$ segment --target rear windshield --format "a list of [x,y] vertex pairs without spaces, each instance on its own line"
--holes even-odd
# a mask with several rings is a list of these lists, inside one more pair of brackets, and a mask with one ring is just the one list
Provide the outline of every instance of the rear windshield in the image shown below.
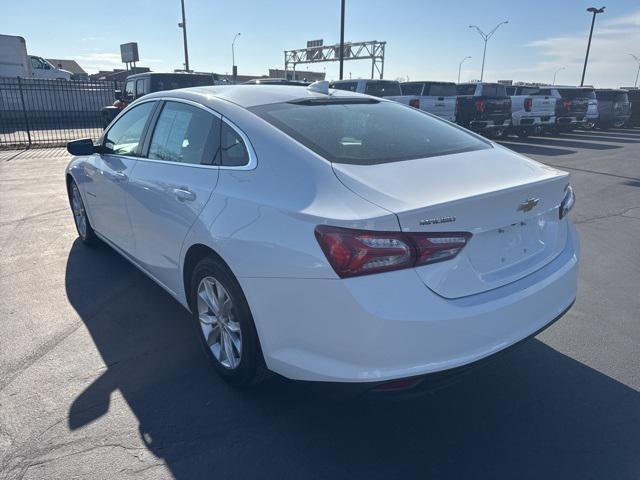
[[424,95],[434,96],[438,97],[447,96],[457,96],[456,85],[452,83],[449,84],[445,83],[432,83],[430,84],[426,84],[425,89]]
[[507,97],[505,85],[491,84],[483,84],[481,90],[481,95],[488,97]]
[[168,74],[170,75],[152,75],[151,78],[152,90],[155,91],[170,90],[182,88],[213,85],[214,83],[213,76],[207,75],[201,75],[179,74],[174,75]]
[[590,98],[589,90],[585,89],[575,88],[571,89],[563,88],[559,88],[558,91],[561,97],[570,99],[577,98]]
[[457,85],[456,89],[457,95],[473,95],[475,94],[476,86],[475,84],[460,84],[462,85]]
[[465,131],[415,109],[393,102],[354,100],[316,101],[271,104],[254,107],[250,110],[291,137],[331,162],[360,165],[371,165],[491,148],[488,143]]
[[604,101],[610,101],[621,102],[623,103],[628,102],[628,97],[626,93],[609,91],[602,91],[597,93],[597,99]]
[[421,83],[404,83],[402,84],[401,85],[401,90],[403,95],[410,95],[417,96],[422,95],[423,84]]
[[518,91],[518,95],[540,96],[541,95],[550,95],[550,91],[548,88],[530,87],[519,87],[517,91]]
[[402,95],[399,82],[389,81],[367,81],[364,94],[375,96],[377,97],[398,96]]

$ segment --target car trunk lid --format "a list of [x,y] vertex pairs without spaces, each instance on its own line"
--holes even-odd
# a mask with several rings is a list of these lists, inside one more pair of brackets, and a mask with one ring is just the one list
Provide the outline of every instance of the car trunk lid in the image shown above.
[[417,273],[427,287],[445,298],[457,298],[479,293],[511,283],[539,269],[554,258],[563,250],[566,240],[566,223],[559,220],[558,208],[568,181],[568,174],[532,161],[500,147],[490,149],[409,161],[366,166],[334,164],[334,171],[343,184],[359,195],[397,215],[401,230],[409,232],[471,232],[473,236],[461,253],[452,260],[416,268]]

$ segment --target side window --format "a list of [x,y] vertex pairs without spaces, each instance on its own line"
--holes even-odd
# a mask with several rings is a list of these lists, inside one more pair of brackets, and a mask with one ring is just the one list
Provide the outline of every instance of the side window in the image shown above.
[[105,153],[136,156],[138,153],[138,147],[142,140],[142,135],[147,121],[155,105],[155,102],[147,102],[133,108],[125,114],[110,128],[105,137],[103,142],[103,146]]
[[238,133],[224,121],[222,125],[221,140],[222,160],[221,164],[224,166],[243,166],[249,164],[249,156],[246,145]]
[[331,83],[330,88],[354,92],[357,90],[357,82],[340,82],[342,83],[332,84]]
[[198,107],[177,102],[166,102],[158,118],[153,134],[149,150],[148,158],[190,164],[213,164],[218,156],[220,147],[220,119],[214,115]]
[[136,96],[137,98],[142,96],[148,93],[146,87],[146,83],[145,79],[138,79],[136,82]]
[[135,83],[132,79],[131,81],[127,81],[125,85],[125,92],[124,92],[126,97],[133,98],[135,95]]

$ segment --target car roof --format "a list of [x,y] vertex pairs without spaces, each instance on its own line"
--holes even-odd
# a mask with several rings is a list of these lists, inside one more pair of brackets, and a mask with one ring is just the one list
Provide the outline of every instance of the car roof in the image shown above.
[[[204,105],[212,106],[216,99],[224,100],[245,108],[268,104],[289,102],[297,100],[322,99],[330,98],[325,94],[311,90],[305,86],[241,84],[237,85],[219,85],[199,87],[195,87],[151,93],[144,96],[145,99],[157,97],[167,97],[182,98],[198,102]],[[357,97],[374,98],[367,95],[358,94],[353,92],[331,89],[331,98],[350,98]]]
[[205,77],[212,77],[214,74],[200,73],[196,73],[174,72],[144,72],[127,76],[127,79],[133,79],[145,77],[186,77],[190,76]]

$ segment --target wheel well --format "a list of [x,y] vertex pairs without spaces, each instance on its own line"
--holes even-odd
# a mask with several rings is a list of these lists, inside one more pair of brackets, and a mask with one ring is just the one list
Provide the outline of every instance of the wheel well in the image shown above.
[[231,273],[231,270],[223,259],[214,250],[207,246],[202,244],[193,244],[188,250],[185,256],[183,271],[183,284],[186,300],[190,308],[192,308],[189,289],[192,275],[195,268],[199,261],[208,256],[213,256],[220,260],[227,268]]

